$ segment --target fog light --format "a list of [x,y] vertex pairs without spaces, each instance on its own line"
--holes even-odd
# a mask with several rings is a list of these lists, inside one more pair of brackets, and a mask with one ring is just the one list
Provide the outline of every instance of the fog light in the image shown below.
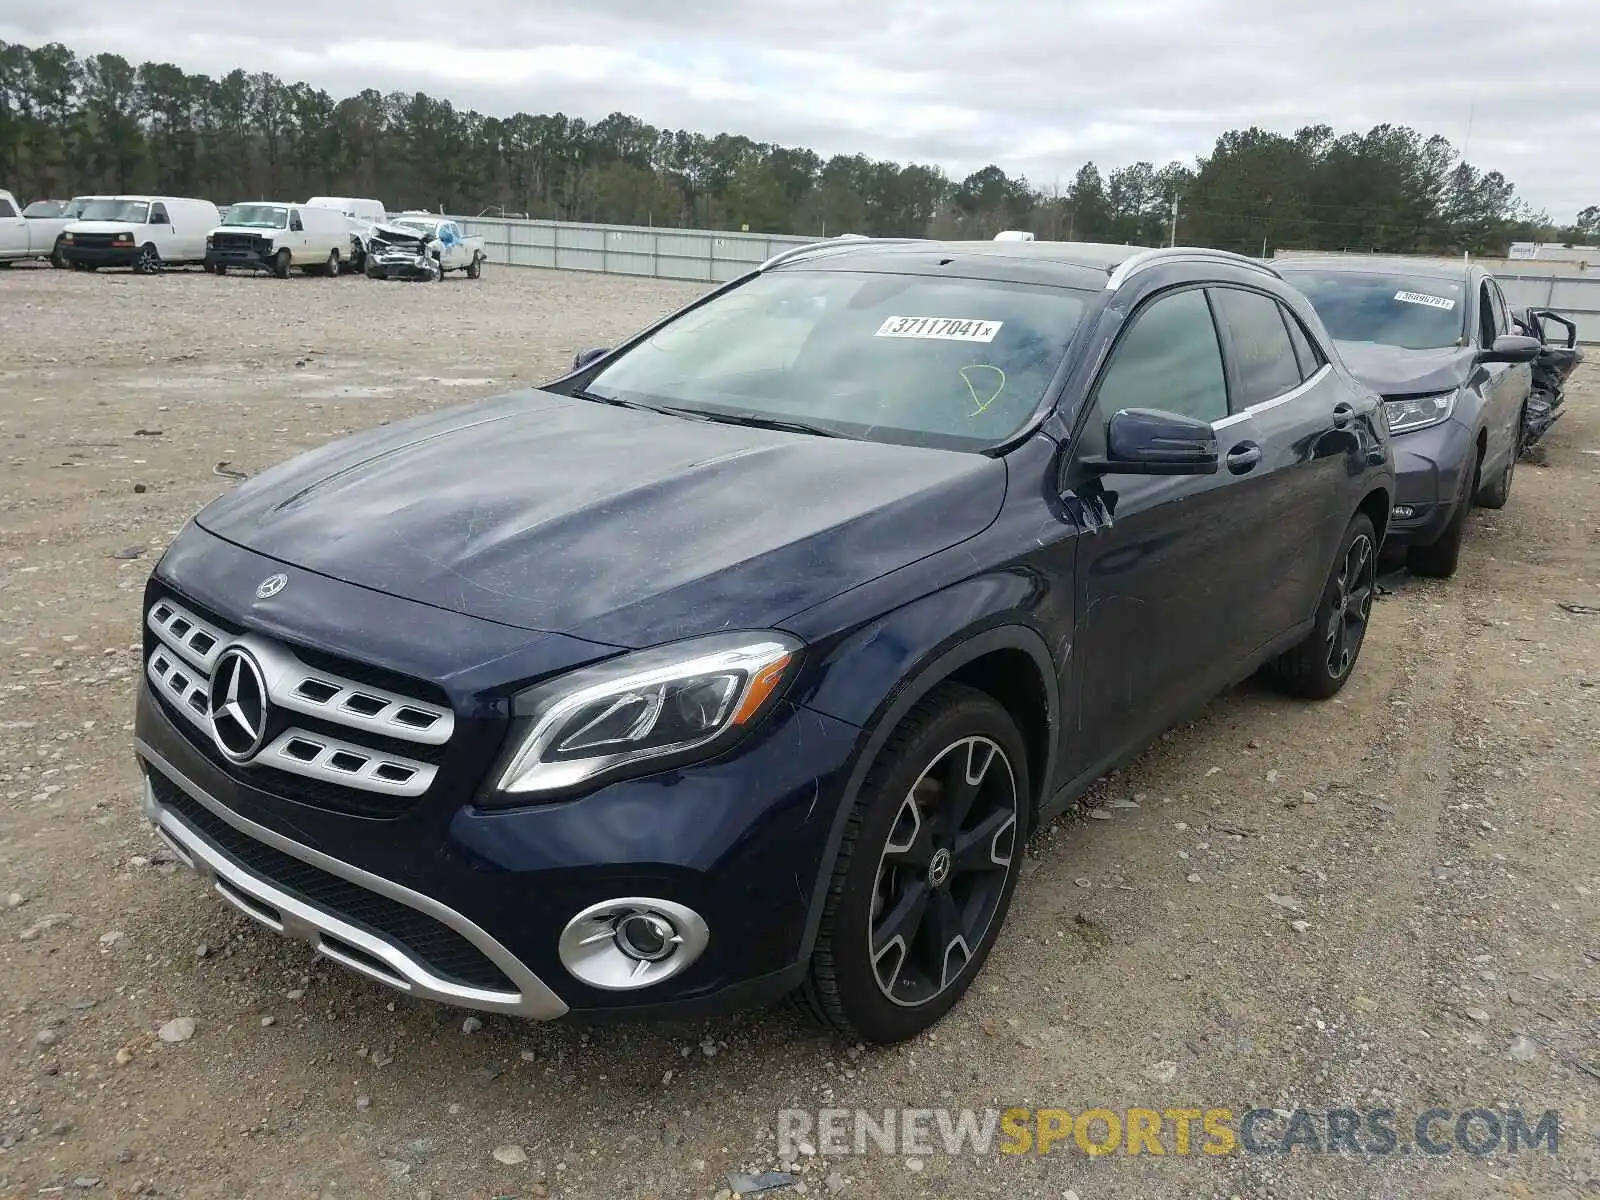
[[669,921],[653,913],[635,913],[622,918],[614,924],[614,935],[618,948],[631,958],[645,962],[658,962],[670,956],[682,941]]
[[710,937],[706,923],[695,911],[677,903],[653,898],[625,897],[590,906],[574,916],[563,930],[557,948],[563,966],[578,980],[601,990],[632,990],[657,984],[682,972],[702,954]]
[[1415,509],[1410,506],[1395,506],[1392,510],[1392,515],[1394,519],[1403,520],[1411,519],[1415,514]]

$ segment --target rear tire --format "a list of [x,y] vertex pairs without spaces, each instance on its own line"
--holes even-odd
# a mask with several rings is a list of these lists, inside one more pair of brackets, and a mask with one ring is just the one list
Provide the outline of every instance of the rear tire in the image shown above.
[[475,280],[481,278],[482,272],[482,255],[475,254],[465,273],[467,278]]
[[1312,629],[1300,643],[1278,657],[1269,674],[1282,690],[1303,698],[1321,700],[1330,698],[1340,691],[1353,673],[1365,636],[1376,591],[1378,544],[1372,520],[1363,513],[1357,513],[1347,528],[1317,608]]
[[332,249],[323,270],[323,274],[330,278],[337,278],[340,273],[340,255],[338,249]]
[[801,1010],[821,1025],[854,1040],[880,1045],[902,1041],[932,1026],[952,1009],[979,973],[998,936],[1015,889],[1030,820],[1030,785],[1025,743],[1011,715],[989,695],[964,685],[945,683],[919,701],[882,748],[851,811],[832,874],[807,977],[794,997]]

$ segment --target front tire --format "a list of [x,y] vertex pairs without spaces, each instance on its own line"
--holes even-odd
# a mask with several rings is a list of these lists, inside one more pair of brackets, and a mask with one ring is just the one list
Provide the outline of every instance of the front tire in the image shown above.
[[1466,522],[1472,499],[1478,488],[1481,470],[1481,458],[1476,458],[1466,486],[1457,498],[1455,508],[1449,523],[1434,544],[1410,547],[1407,553],[1407,569],[1418,576],[1442,579],[1452,577],[1457,571],[1464,540]]
[[132,267],[134,273],[146,275],[158,274],[162,271],[163,265],[158,249],[153,243],[146,243],[138,252]]
[[1496,479],[1479,490],[1474,498],[1475,505],[1492,510],[1504,509],[1509,500],[1517,459],[1520,453],[1526,425],[1526,409],[1519,413],[1517,435],[1504,468]]
[[1341,690],[1353,672],[1365,636],[1375,595],[1378,546],[1373,522],[1363,513],[1357,513],[1349,524],[1317,608],[1313,627],[1304,640],[1277,658],[1270,673],[1283,691],[1308,699],[1329,699]]
[[52,253],[49,260],[53,269],[66,269],[69,264],[64,252],[64,242],[58,238],[53,247]]
[[989,695],[964,685],[945,684],[918,702],[881,750],[850,813],[828,891],[808,975],[797,998],[814,1020],[846,1037],[873,1044],[897,1043],[928,1029],[951,1010],[981,970],[1001,928],[1016,885],[1030,818],[1030,785],[1025,743],[1011,715]]
[[277,252],[272,261],[272,268],[274,275],[280,279],[285,279],[289,278],[292,259],[291,252],[285,247]]

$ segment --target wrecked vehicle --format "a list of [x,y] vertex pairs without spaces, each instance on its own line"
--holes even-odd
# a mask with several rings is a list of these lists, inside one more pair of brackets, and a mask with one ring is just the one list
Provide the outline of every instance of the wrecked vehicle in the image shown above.
[[455,220],[423,213],[404,213],[374,226],[367,248],[365,271],[368,278],[383,280],[437,281],[450,271],[460,270],[470,278],[480,278],[486,255],[483,238],[466,235]]
[[1473,506],[1504,508],[1510,494],[1538,342],[1515,331],[1503,293],[1494,277],[1479,266],[1364,255],[1282,260],[1275,264],[1287,282],[1306,295],[1337,343],[1340,356],[1358,379],[1381,395],[1394,444],[1398,482],[1388,546],[1404,551],[1409,571],[1442,579],[1457,571],[1468,511]]
[[[1575,322],[1552,311],[1528,309],[1515,319],[1520,331],[1540,342],[1542,349],[1533,362],[1532,388],[1523,425],[1520,453],[1526,456],[1562,415],[1565,383],[1584,358],[1582,350],[1577,345],[1577,328]],[[1552,344],[1545,330],[1546,322],[1561,325],[1566,331],[1565,344]]]
[[135,738],[148,820],[226,904],[348,969],[417,998],[538,1020],[572,1015],[686,1020],[791,994],[822,1024],[858,1042],[899,1042],[933,1025],[967,992],[1000,934],[1030,834],[1219,690],[1263,668],[1281,689],[1312,701],[1333,698],[1358,668],[1395,481],[1380,399],[1350,376],[1310,305],[1269,267],[1216,251],[1030,242],[872,241],[824,242],[782,254],[547,383],[358,434],[287,460],[210,503],[172,540],[147,582]]

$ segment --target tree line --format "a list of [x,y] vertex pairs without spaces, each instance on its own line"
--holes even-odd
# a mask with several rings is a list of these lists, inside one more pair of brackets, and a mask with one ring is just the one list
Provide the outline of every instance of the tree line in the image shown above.
[[1229,131],[1193,163],[1137,163],[1104,172],[1090,161],[1064,183],[1027,181],[991,165],[958,180],[934,166],[819,154],[730,134],[661,129],[620,111],[595,122],[558,113],[493,118],[424,94],[370,90],[336,99],[323,89],[240,68],[216,78],[163,63],[132,64],[116,54],[79,55],[60,42],[36,47],[0,42],[0,182],[25,200],[97,192],[187,194],[225,203],[334,194],[377,197],[393,209],[419,207],[460,215],[513,214],[564,220],[821,235],[988,237],[1003,229],[1030,230],[1042,238],[1142,244],[1188,243],[1259,254],[1281,247],[1437,254],[1503,254],[1510,240],[1575,241],[1600,237],[1600,205],[1563,229],[1522,201],[1504,175],[1465,163],[1447,139],[1388,123],[1359,134],[1316,124],[1286,135],[1257,128]]

